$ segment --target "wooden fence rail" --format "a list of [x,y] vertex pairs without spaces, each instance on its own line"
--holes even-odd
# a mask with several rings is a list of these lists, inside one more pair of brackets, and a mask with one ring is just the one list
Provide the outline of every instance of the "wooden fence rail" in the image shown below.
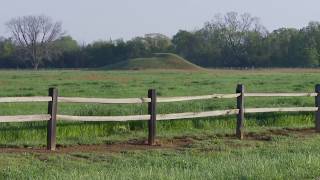
[[317,96],[317,93],[244,93],[244,96],[247,97],[313,97]]
[[59,97],[59,98],[58,102],[71,103],[87,103],[106,104],[136,104],[147,103],[151,101],[151,99],[149,98],[125,98],[121,99],[109,98],[92,98],[74,97]]
[[139,115],[121,116],[80,116],[62,115],[57,115],[57,119],[59,120],[74,121],[101,121],[101,122],[105,121],[114,122],[118,122],[135,121],[148,120],[150,119],[150,115]]
[[39,115],[25,115],[9,116],[0,116],[0,122],[22,122],[39,121],[49,121],[51,117],[50,115],[46,114],[41,114]]
[[4,103],[21,102],[47,102],[52,101],[52,97],[48,96],[36,96],[34,97],[0,97],[0,103]]
[[279,108],[251,108],[245,109],[245,113],[258,113],[275,112],[308,112],[317,111],[318,109],[318,107],[283,107]]
[[[91,121],[112,122],[139,121],[148,121],[148,145],[155,145],[156,129],[156,122],[166,120],[184,119],[205,117],[209,117],[229,115],[237,115],[236,130],[236,136],[240,139],[244,139],[244,128],[245,120],[244,115],[248,113],[286,112],[315,112],[315,123],[316,131],[320,133],[320,85],[316,85],[314,93],[246,93],[244,85],[238,84],[234,94],[216,94],[196,96],[172,97],[157,97],[155,88],[148,90],[148,96],[139,98],[96,98],[74,97],[59,97],[57,88],[49,88],[49,96],[21,97],[0,97],[0,103],[46,102],[48,102],[48,114],[28,115],[6,116],[0,116],[0,122],[18,122],[41,121],[48,121],[47,134],[47,150],[55,150],[56,146],[56,124],[57,120],[74,121]],[[82,116],[62,115],[58,114],[58,103],[83,103],[106,104],[137,104],[148,103],[148,114],[144,115],[112,116]],[[165,114],[157,114],[157,103],[177,102],[186,101],[210,99],[221,99],[223,98],[232,98],[236,99],[236,109],[222,110],[199,112],[189,112]],[[245,108],[245,97],[315,97],[315,107],[283,107],[261,108]]]

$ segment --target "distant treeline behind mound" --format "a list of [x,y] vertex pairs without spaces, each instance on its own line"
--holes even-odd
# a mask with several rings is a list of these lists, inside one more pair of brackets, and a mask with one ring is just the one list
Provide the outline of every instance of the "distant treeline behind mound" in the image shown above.
[[[53,42],[54,43],[53,50],[57,53],[51,53],[51,55],[43,59],[39,67],[46,68],[96,68],[118,63],[129,59],[150,57],[155,53],[175,53],[197,65],[204,67],[318,67],[320,63],[320,22],[310,22],[307,26],[300,29],[288,28],[282,28],[269,32],[260,23],[258,19],[247,14],[239,14],[231,12],[224,15],[217,15],[213,20],[206,22],[202,28],[197,30],[191,31],[180,30],[171,38],[158,33],[148,34],[143,37],[137,37],[127,41],[119,39],[118,40],[98,41],[88,44],[82,45],[69,36],[64,36]],[[19,51],[19,47],[15,44],[11,38],[0,38],[0,68],[30,68],[33,66],[25,55]]]

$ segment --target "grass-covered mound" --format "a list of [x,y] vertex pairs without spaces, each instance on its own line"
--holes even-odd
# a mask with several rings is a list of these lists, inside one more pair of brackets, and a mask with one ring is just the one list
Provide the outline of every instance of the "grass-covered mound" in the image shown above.
[[105,67],[104,69],[113,70],[137,70],[156,69],[170,69],[191,70],[198,70],[202,68],[194,64],[175,54],[169,53],[157,53],[152,56],[153,57],[141,58],[137,58],[131,59],[111,65]]

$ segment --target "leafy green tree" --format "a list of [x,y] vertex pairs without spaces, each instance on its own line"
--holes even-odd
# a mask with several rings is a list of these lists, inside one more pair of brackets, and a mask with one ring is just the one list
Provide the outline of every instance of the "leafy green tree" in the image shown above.
[[87,60],[88,64],[86,64],[90,67],[98,67],[113,63],[114,58],[113,60],[114,56],[113,53],[114,45],[112,41],[97,41],[92,44],[87,46],[85,49],[87,55],[88,61]]
[[16,55],[16,51],[15,46],[11,39],[1,38],[0,36],[0,68],[6,68],[21,67],[23,66],[19,60],[15,57]]
[[77,62],[83,60],[81,59],[84,59],[79,57],[80,52],[80,47],[77,42],[78,41],[74,40],[71,36],[62,36],[62,37],[54,41],[52,45],[51,51],[51,55],[44,59],[45,66],[56,67],[79,67],[80,63],[81,65],[83,63]]
[[282,28],[275,30],[271,33],[268,36],[266,42],[267,40],[267,45],[265,49],[266,53],[270,54],[269,63],[270,65],[276,67],[287,67],[294,66],[294,63],[292,63],[293,58],[292,57],[292,53],[294,52],[293,47],[292,49],[293,44],[292,42],[298,37],[299,33],[299,31],[295,29],[291,28]]
[[303,52],[301,61],[304,63],[299,66],[306,67],[318,67],[319,65],[319,54],[316,48],[305,48]]
[[11,39],[0,38],[0,58],[3,58],[11,56],[14,52],[14,45],[12,41],[11,40]]
[[211,21],[206,23],[204,28],[219,38],[220,44],[222,45],[223,51],[224,61],[224,65],[235,66],[243,67],[248,65],[248,56],[247,47],[246,43],[250,37],[250,33],[254,32],[258,33],[262,35],[267,33],[265,28],[261,25],[258,18],[254,17],[247,13],[241,14],[234,12],[230,12],[224,15],[218,14]]
[[140,37],[136,37],[127,42],[127,47],[129,50],[129,58],[143,57],[147,56],[151,54],[151,50],[147,42],[144,38]]
[[156,33],[152,33],[150,34],[146,34],[143,39],[144,39],[148,48],[152,53],[158,52],[167,52],[171,45],[172,45],[171,40],[170,38],[162,34]]

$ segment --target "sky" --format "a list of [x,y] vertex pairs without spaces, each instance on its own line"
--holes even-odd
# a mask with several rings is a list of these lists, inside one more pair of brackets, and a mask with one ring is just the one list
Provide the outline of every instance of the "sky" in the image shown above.
[[8,37],[10,35],[5,25],[7,21],[14,17],[29,15],[45,15],[50,16],[53,20],[62,22],[65,31],[80,43],[89,43],[98,40],[105,40],[122,38],[126,40],[149,33],[160,33],[171,37],[181,29],[191,31],[201,28],[206,21],[210,21],[218,13],[224,13],[232,11],[240,13],[249,13],[253,16],[259,17],[262,24],[270,31],[282,27],[287,27],[300,28],[307,25],[311,21],[320,21],[320,0],[112,0],[12,0],[0,0],[0,19],[0,36]]

